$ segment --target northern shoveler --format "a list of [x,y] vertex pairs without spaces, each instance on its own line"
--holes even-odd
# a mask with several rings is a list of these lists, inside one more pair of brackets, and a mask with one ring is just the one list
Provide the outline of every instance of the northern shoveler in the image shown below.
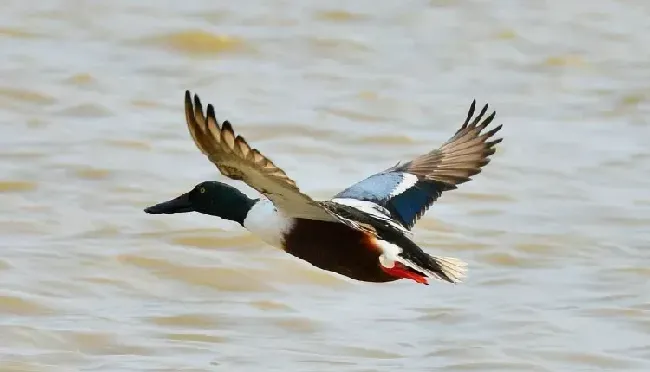
[[501,129],[501,125],[487,131],[483,130],[494,120],[495,112],[485,117],[489,105],[485,105],[475,118],[476,101],[472,102],[465,121],[453,136],[439,148],[373,175],[345,189],[329,200],[317,201],[300,191],[294,180],[256,149],[250,147],[244,138],[236,134],[228,121],[218,124],[213,106],[209,103],[205,116],[200,98],[185,91],[185,113],[189,131],[198,148],[226,177],[243,181],[267,198],[252,199],[232,186],[217,181],[206,181],[174,199],[146,208],[144,212],[152,214],[166,214],[198,212],[237,222],[267,243],[325,270],[335,272],[360,281],[373,282],[388,282],[400,279],[410,279],[426,285],[429,278],[455,283],[462,281],[466,273],[466,263],[458,259],[428,255],[411,239],[411,229],[417,221],[442,194],[469,180],[487,164],[501,138],[492,138]]

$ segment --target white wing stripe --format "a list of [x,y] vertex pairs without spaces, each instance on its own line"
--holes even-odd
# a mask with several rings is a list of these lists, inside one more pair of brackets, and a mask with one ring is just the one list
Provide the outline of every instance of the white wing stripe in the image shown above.
[[355,208],[363,212],[374,216],[381,219],[390,219],[390,212],[383,207],[371,201],[367,201],[348,198],[336,198],[331,200],[331,201],[341,205],[343,205]]
[[387,209],[373,202],[346,198],[336,198],[331,200],[332,202],[354,208],[379,220],[384,221],[393,227],[405,234],[410,236],[413,233],[399,223],[396,222],[391,218],[390,213]]
[[402,180],[397,186],[390,194],[390,198],[392,198],[403,193],[415,185],[418,181],[418,176],[408,173],[402,173]]

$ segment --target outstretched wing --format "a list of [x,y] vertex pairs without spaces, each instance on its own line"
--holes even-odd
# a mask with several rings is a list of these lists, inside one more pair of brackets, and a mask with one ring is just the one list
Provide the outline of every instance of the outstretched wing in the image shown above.
[[248,185],[267,197],[289,217],[331,221],[338,221],[318,203],[305,194],[301,193],[295,181],[288,177],[285,172],[257,150],[250,147],[244,138],[235,134],[231,124],[227,120],[220,125],[216,119],[213,106],[209,104],[205,116],[199,96],[195,95],[193,102],[189,91],[185,92],[185,111],[187,124],[191,135],[200,151],[207,156],[210,161],[215,164],[222,174],[232,179],[244,181]]
[[444,191],[453,190],[460,184],[469,181],[473,175],[480,173],[483,166],[489,163],[489,156],[495,152],[495,145],[501,142],[502,138],[493,139],[494,135],[501,129],[501,125],[485,132],[482,131],[495,119],[496,111],[484,118],[488,108],[487,103],[473,120],[476,104],[474,100],[469,109],[466,120],[453,136],[440,147],[403,164],[398,164],[382,172],[373,175],[353,185],[336,195],[332,200],[339,203],[387,215],[401,223],[404,228],[410,230],[419,219]]

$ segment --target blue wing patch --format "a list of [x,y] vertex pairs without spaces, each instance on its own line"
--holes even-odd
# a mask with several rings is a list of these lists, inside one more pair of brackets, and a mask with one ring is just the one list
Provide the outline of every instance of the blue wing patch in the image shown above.
[[360,200],[372,201],[378,203],[387,199],[394,190],[403,182],[405,173],[400,172],[392,172],[388,173],[382,173],[373,175],[355,184],[344,190],[335,196],[337,198],[348,198]]
[[398,220],[406,227],[410,229],[416,221],[441,194],[442,190],[441,186],[437,182],[425,181],[417,181],[415,184],[404,192],[388,200],[385,207],[393,213],[399,216]]
[[[392,218],[398,221],[409,230],[415,222],[442,193],[444,185],[436,181],[418,179],[415,175],[399,171],[391,171],[373,175],[357,183],[337,194],[334,198],[346,198],[373,202],[387,209],[390,213]],[[397,195],[392,196],[393,192]]]

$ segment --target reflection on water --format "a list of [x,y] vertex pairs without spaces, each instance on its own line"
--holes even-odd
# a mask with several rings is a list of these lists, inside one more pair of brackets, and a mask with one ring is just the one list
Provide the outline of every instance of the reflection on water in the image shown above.
[[[650,215],[649,86],[648,7],[643,1],[558,1],[530,4],[467,1],[314,3],[290,1],[152,3],[53,1],[34,3],[11,1],[4,6],[1,34],[3,63],[0,87],[0,244],[0,371],[102,370],[385,371],[396,369],[462,371],[562,371],[593,370],[646,371],[650,366],[650,260],[648,250]],[[151,218],[141,208],[184,191],[202,180],[222,178],[195,148],[184,126],[182,99],[185,88],[197,92],[255,146],[267,154],[315,198],[326,198],[369,174],[436,147],[455,131],[472,99],[495,108],[505,139],[491,164],[475,180],[442,197],[415,229],[417,242],[429,251],[469,261],[469,280],[461,285],[420,286],[404,281],[380,285],[357,283],[320,270],[263,244],[233,224],[205,216],[183,215]]]

